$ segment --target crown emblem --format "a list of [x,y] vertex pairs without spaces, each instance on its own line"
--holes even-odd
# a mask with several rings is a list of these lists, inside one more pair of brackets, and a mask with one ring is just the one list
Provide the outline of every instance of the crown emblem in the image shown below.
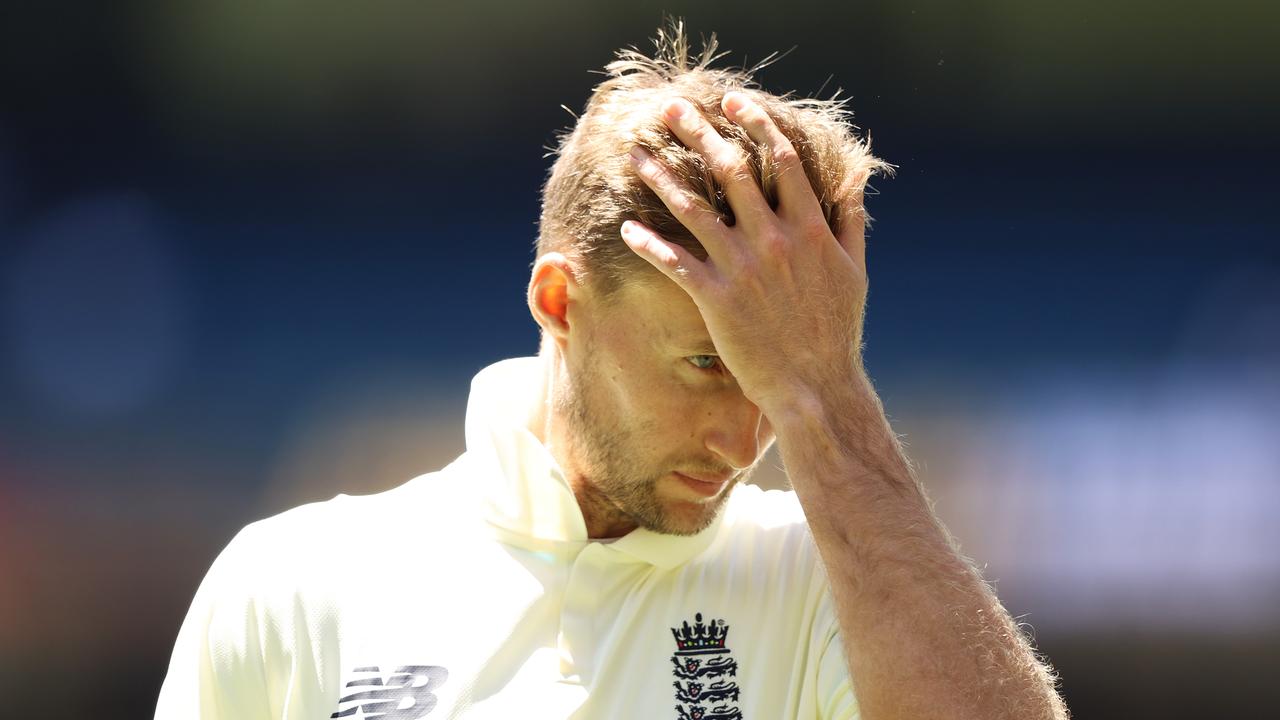
[[726,646],[728,627],[724,620],[714,619],[704,623],[702,613],[697,613],[692,627],[686,620],[677,628],[671,628],[677,647],[675,654],[670,658],[673,668],[677,720],[742,720],[742,714],[735,704],[739,701],[740,690],[735,681],[738,665]]
[[717,653],[725,652],[728,627],[723,620],[712,620],[708,623],[704,623],[701,613],[696,613],[695,622],[691,627],[687,621],[683,621],[681,628],[671,628],[674,637],[677,645],[677,655],[691,655]]

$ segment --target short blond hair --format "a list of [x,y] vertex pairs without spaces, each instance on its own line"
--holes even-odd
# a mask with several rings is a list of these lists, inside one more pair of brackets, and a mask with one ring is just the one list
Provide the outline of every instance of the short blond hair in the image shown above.
[[843,101],[772,95],[760,89],[752,77],[767,61],[751,69],[711,68],[718,58],[715,34],[703,42],[702,53],[692,59],[682,21],[673,20],[654,38],[655,54],[651,58],[632,48],[619,51],[616,60],[606,66],[607,79],[596,87],[573,128],[560,135],[556,158],[543,189],[537,255],[557,251],[572,259],[585,276],[582,280],[608,296],[648,265],[622,242],[619,229],[626,219],[638,221],[704,260],[707,255],[700,242],[679,222],[633,170],[627,155],[634,144],[647,148],[678,175],[697,197],[732,223],[734,216],[723,190],[701,155],[684,147],[661,120],[661,100],[680,95],[701,111],[719,133],[742,150],[771,207],[777,207],[776,169],[766,149],[752,141],[741,128],[723,115],[720,103],[727,91],[743,91],[764,108],[795,147],[829,225],[836,234],[845,210],[867,218],[861,199],[869,177],[890,172],[893,167],[871,154],[869,140],[860,140]]

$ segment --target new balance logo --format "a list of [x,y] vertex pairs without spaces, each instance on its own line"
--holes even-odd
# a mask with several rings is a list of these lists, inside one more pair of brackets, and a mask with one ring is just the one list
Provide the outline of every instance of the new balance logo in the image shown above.
[[436,706],[438,699],[432,692],[445,682],[449,674],[445,668],[436,666],[400,666],[389,677],[383,678],[377,666],[356,667],[352,672],[371,676],[348,681],[345,686],[349,693],[340,698],[337,710],[331,714],[330,718],[354,717],[362,720],[416,720],[424,717]]

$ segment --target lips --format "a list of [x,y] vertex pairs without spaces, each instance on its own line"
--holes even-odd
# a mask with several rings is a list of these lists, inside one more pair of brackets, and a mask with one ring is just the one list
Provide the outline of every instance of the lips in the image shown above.
[[732,473],[714,474],[699,473],[683,471],[677,471],[678,474],[703,483],[714,485],[721,485],[733,477]]
[[[733,475],[716,475],[702,474],[692,475],[674,471],[673,475],[684,485],[698,495],[710,498],[721,492],[727,482],[731,479]],[[710,480],[704,480],[698,478],[710,478]]]

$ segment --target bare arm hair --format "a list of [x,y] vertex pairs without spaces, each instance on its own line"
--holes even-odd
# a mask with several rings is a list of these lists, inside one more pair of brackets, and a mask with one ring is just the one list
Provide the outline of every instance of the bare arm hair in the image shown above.
[[826,567],[835,599],[849,668],[862,714],[868,718],[1036,718],[1066,720],[1069,712],[1057,691],[1057,678],[1047,660],[1038,653],[934,512],[933,506],[885,415],[879,398],[866,377],[856,388],[834,388],[818,412],[807,413],[800,422],[780,425],[779,446]]

